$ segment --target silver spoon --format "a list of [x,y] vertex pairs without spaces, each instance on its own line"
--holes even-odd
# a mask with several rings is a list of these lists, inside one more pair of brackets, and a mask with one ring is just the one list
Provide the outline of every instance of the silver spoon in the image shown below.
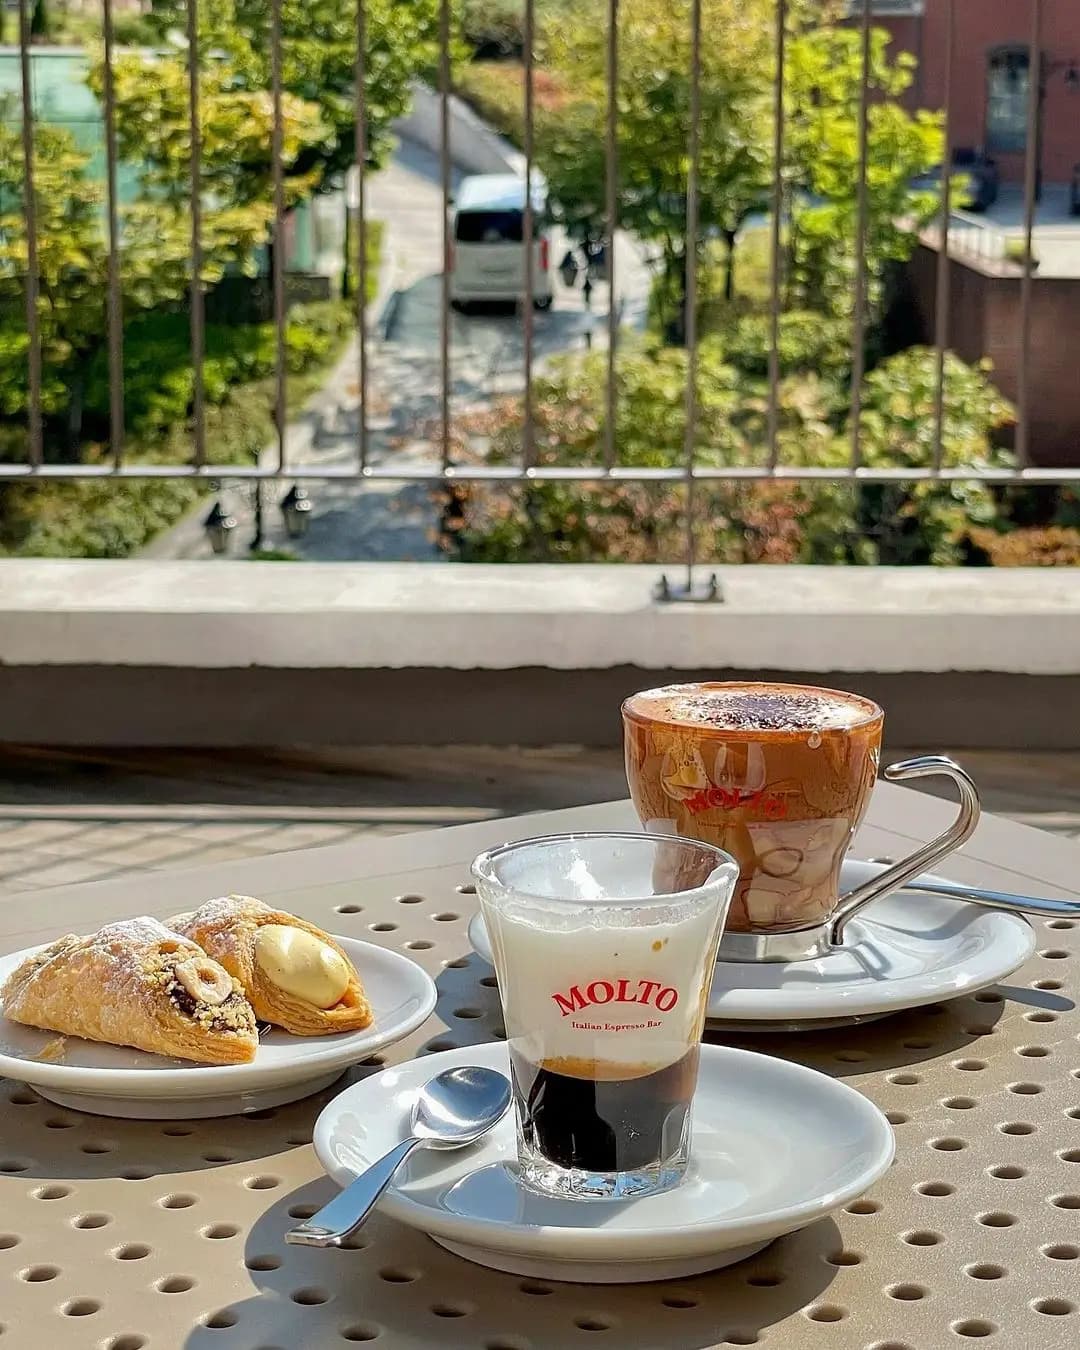
[[502,1118],[511,1103],[511,1086],[506,1076],[492,1069],[475,1066],[463,1066],[443,1071],[424,1084],[412,1109],[412,1134],[375,1162],[311,1218],[285,1233],[287,1243],[317,1247],[339,1247],[361,1226],[399,1168],[415,1149],[423,1145],[435,1148],[454,1149],[476,1142]]
[[1059,917],[1080,918],[1080,901],[1036,897],[959,884],[916,879],[907,883],[904,889],[964,900],[989,908],[1020,913]]
[[[904,884],[903,890],[920,892],[964,900],[989,908],[1013,912],[1055,917],[1080,918],[1080,901],[1031,896],[921,877],[916,877]],[[871,862],[885,864],[893,860],[876,857]]]

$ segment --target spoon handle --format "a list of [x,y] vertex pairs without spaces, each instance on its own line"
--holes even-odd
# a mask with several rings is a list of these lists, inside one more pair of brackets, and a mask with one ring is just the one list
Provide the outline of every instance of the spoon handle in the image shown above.
[[308,1220],[285,1233],[287,1243],[323,1248],[339,1247],[361,1226],[399,1168],[423,1140],[414,1136],[403,1141],[374,1163]]
[[906,884],[906,889],[966,900],[993,909],[1047,916],[1080,918],[1080,901],[1075,901],[1028,896],[978,887],[969,887],[958,884],[916,879]]

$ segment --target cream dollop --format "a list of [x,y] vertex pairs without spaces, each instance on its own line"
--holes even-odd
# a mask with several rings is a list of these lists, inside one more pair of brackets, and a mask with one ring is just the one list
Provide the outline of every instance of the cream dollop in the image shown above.
[[332,948],[304,930],[290,926],[269,924],[258,927],[255,945],[256,962],[266,977],[284,992],[326,1010],[338,1003],[348,988],[352,971],[347,961]]

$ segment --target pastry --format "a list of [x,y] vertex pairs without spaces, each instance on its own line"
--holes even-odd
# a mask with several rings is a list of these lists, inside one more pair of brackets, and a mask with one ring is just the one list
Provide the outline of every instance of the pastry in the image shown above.
[[69,1035],[208,1064],[247,1063],[255,1057],[259,1039],[253,1012],[239,982],[191,941],[152,918],[140,917],[109,924],[89,936],[66,935],[19,965],[0,989],[3,1015],[16,1022]]
[[285,911],[275,910],[253,897],[231,895],[209,901],[193,913],[176,916],[171,924],[194,941],[240,982],[258,1018],[298,1035],[314,1035],[363,1029],[372,1023],[373,1013],[354,967],[336,942],[321,929]]

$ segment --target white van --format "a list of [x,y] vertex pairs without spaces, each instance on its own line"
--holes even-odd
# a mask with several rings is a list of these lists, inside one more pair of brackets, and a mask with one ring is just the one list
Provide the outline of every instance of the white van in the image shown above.
[[[521,302],[526,289],[524,237],[525,180],[513,174],[468,176],[461,182],[456,198],[453,218],[450,297],[457,308],[475,301]],[[546,210],[546,194],[534,177],[532,198],[534,259],[533,266],[534,305],[538,309],[548,309],[553,301],[550,222]]]

